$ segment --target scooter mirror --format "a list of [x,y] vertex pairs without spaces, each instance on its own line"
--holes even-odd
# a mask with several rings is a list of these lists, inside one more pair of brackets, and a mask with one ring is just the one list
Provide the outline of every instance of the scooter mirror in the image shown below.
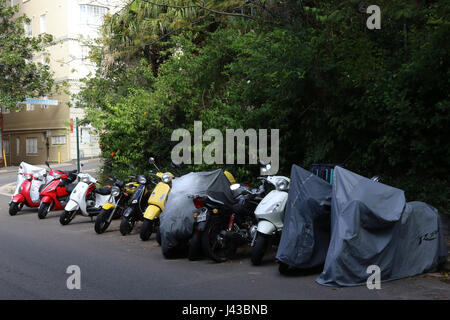
[[155,163],[155,159],[152,157],[149,158],[149,163],[153,165]]
[[262,170],[264,172],[266,172],[270,170],[271,169],[271,165],[270,164],[266,164],[266,166],[265,164]]

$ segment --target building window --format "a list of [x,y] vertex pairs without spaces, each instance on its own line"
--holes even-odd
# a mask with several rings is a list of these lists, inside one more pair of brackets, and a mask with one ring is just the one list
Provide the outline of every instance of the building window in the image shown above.
[[103,19],[104,15],[108,12],[108,8],[94,5],[90,5],[84,4],[80,6],[80,19],[81,23],[86,24],[100,25],[103,23]]
[[26,110],[29,111],[33,111],[34,109],[34,105],[32,104],[26,104]]
[[81,59],[82,61],[86,60],[89,55],[90,51],[90,50],[89,46],[87,46],[83,45],[82,47],[81,45]]
[[44,14],[40,16],[40,33],[45,33],[46,31],[46,15]]
[[48,65],[50,60],[48,53],[43,53],[41,56],[41,63],[44,65]]
[[24,24],[25,34],[28,37],[32,37],[32,26],[31,22],[29,22]]
[[[41,104],[41,109],[48,109],[48,105],[43,104],[42,106]],[[41,99],[45,100],[48,100],[48,96],[45,96]]]
[[66,144],[66,136],[52,136],[52,144],[55,145],[62,145]]
[[26,150],[27,154],[37,154],[37,138],[27,138],[26,141]]
[[16,5],[17,4],[17,0],[11,0],[10,3],[11,7]]
[[19,156],[20,152],[20,139],[18,138],[16,138],[16,155]]
[[10,109],[6,109],[5,107],[2,107],[2,113],[5,114],[9,114],[10,113]]
[[91,142],[91,138],[90,129],[84,128],[82,128],[81,131],[81,139],[80,139],[82,144],[90,144]]
[[10,147],[9,140],[3,140],[3,146],[5,153],[5,154],[9,155]]

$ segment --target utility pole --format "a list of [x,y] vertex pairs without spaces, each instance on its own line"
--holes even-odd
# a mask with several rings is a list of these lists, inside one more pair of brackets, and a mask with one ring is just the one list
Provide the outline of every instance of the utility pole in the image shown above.
[[76,131],[77,149],[77,169],[79,173],[80,171],[80,158],[79,141],[79,129],[78,122],[78,118],[77,116],[75,120],[76,122]]

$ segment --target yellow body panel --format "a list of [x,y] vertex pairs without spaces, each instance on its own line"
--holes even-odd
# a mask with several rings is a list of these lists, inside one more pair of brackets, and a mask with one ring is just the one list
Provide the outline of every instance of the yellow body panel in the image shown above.
[[148,201],[148,207],[144,215],[145,218],[152,220],[157,217],[159,217],[161,213],[164,209],[166,201],[171,189],[169,185],[162,182],[159,182],[154,189],[151,194]]
[[109,210],[114,208],[114,204],[108,203],[105,204],[101,207],[105,210]]
[[171,189],[170,186],[162,182],[159,182],[153,190],[152,193],[149,198],[148,203],[150,205],[155,205],[161,208],[161,210],[164,210],[164,208],[168,195],[169,194]]
[[153,220],[160,217],[162,210],[157,206],[153,205],[149,205],[146,210],[144,214],[144,218],[149,220]]

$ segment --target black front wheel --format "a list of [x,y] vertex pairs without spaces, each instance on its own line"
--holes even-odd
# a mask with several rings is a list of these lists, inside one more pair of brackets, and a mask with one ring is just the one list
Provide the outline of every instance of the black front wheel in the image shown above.
[[135,222],[136,221],[132,218],[123,217],[121,221],[120,228],[120,233],[124,236],[128,234],[133,230]]
[[94,228],[97,234],[101,234],[105,232],[109,226],[110,224],[110,214],[111,216],[113,210],[112,209],[108,210],[102,209],[98,215],[97,215]]
[[251,261],[253,265],[260,265],[262,262],[265,253],[266,253],[270,240],[271,236],[258,232],[256,236],[255,242],[251,252]]
[[66,211],[66,210],[61,213],[60,218],[59,220],[61,225],[66,225],[70,223],[74,218],[76,214],[76,211]]
[[202,232],[195,230],[194,233],[189,242],[189,244],[188,259],[192,261],[197,260],[201,258],[202,252]]
[[154,228],[155,221],[147,219],[144,218],[144,221],[141,227],[140,237],[142,241],[146,241],[149,240],[150,237],[153,232]]
[[208,223],[202,235],[202,250],[212,259],[217,262],[225,262],[233,257],[237,249],[236,244],[232,241],[231,237],[227,237],[225,233],[227,226],[227,221],[223,219],[211,219]]
[[39,219],[45,219],[51,209],[51,207],[52,203],[41,203],[38,209],[38,215]]
[[161,234],[160,229],[158,226],[156,233],[156,240],[159,245],[161,245]]
[[15,216],[18,213],[19,209],[19,204],[15,202],[11,202],[9,208],[9,213],[11,216]]

